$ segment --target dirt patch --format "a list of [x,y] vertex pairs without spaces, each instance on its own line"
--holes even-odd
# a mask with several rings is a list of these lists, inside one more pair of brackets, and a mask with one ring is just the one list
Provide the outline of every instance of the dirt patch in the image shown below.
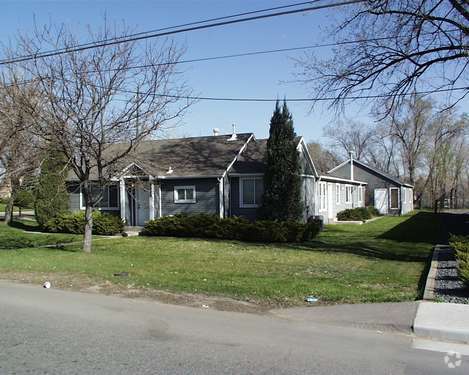
[[39,288],[46,281],[50,281],[52,288],[90,293],[118,296],[128,298],[143,298],[169,304],[181,305],[199,308],[213,309],[221,311],[227,311],[262,314],[267,312],[276,306],[266,303],[242,301],[220,296],[210,296],[201,294],[175,293],[166,291],[147,288],[140,288],[130,284],[126,285],[113,283],[109,280],[96,280],[86,275],[76,275],[53,273],[3,272],[0,278],[5,280],[33,284],[37,284]]

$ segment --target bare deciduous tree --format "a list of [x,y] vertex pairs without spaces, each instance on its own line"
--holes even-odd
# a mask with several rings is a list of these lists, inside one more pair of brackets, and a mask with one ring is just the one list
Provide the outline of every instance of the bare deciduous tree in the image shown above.
[[356,159],[363,160],[366,154],[369,145],[374,135],[373,129],[369,126],[365,124],[356,122],[354,121],[347,120],[332,124],[325,128],[324,135],[331,140],[331,146],[336,149],[338,153],[344,157],[348,157],[349,153],[353,152]]
[[316,167],[320,173],[325,173],[336,166],[340,161],[339,157],[335,153],[330,150],[325,149],[320,143],[311,142],[307,144],[308,150],[314,162]]
[[[93,207],[102,198],[92,194],[94,182],[103,189],[118,172],[119,162],[137,147],[139,143],[167,124],[179,119],[193,101],[183,98],[190,94],[184,84],[179,82],[176,65],[184,52],[172,42],[167,40],[138,45],[134,42],[117,43],[113,45],[38,59],[23,64],[24,74],[36,82],[42,100],[30,104],[29,109],[35,120],[34,131],[46,141],[57,145],[66,156],[69,166],[80,182],[85,208],[85,230],[83,248],[85,252],[91,252],[93,223],[92,216]],[[27,55],[45,49],[69,49],[80,43],[64,25],[58,28],[48,27],[28,38],[24,37],[19,39],[20,54]],[[114,39],[128,34],[127,28],[117,32],[106,26],[99,33],[90,32],[90,40]],[[119,147],[117,152],[112,146],[117,143],[124,143],[126,147]]]
[[300,69],[299,78],[311,88],[315,96],[335,96],[334,106],[342,107],[345,99],[360,96],[373,96],[385,116],[402,103],[406,95],[419,90],[453,90],[457,85],[466,89],[454,91],[448,99],[448,106],[453,106],[469,93],[468,67],[469,61],[469,9],[465,0],[370,0],[356,5],[350,5],[344,11],[344,17],[330,33],[340,45],[334,50],[331,58],[323,59],[310,54],[299,61]]
[[0,176],[10,184],[11,195],[5,210],[5,222],[10,223],[13,219],[13,207],[18,191],[21,189],[26,177],[31,176],[39,166],[40,162],[40,150],[39,139],[30,131],[32,120],[28,114],[24,111],[23,106],[25,97],[31,102],[36,95],[34,89],[28,86],[21,89],[17,86],[15,78],[13,82],[7,85],[3,84],[0,90],[0,127],[1,131],[0,144]]

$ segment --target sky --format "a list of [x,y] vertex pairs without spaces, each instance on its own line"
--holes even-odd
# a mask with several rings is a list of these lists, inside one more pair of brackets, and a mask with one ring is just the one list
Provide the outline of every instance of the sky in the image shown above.
[[[104,14],[109,21],[123,22],[137,32],[241,12],[294,3],[300,1],[254,0],[157,0],[151,1],[131,0],[69,0],[53,1],[25,0],[2,0],[1,4],[0,21],[0,43],[7,43],[19,33],[31,33],[35,21],[39,25],[51,23],[64,23],[74,29],[81,40],[88,41],[85,33],[87,26],[96,27],[102,26]],[[304,52],[290,52],[279,54],[269,54],[231,59],[192,63],[184,66],[184,79],[195,95],[222,97],[302,98],[311,95],[307,87],[295,81],[295,73],[301,71],[294,61]],[[338,10],[322,10],[298,14],[180,34],[174,38],[187,48],[184,59],[188,59],[270,49],[287,48],[322,43],[328,40],[326,29],[337,15]],[[251,103],[199,101],[192,106],[178,126],[168,131],[169,137],[210,135],[213,128],[219,128],[222,133],[230,133],[234,123],[238,132],[254,132],[257,138],[267,137],[270,117],[275,103]],[[336,113],[325,104],[317,105],[312,110],[310,103],[288,103],[293,116],[296,132],[308,141],[324,141],[322,130],[324,126],[337,120]],[[369,108],[350,103],[346,109],[346,116],[362,122],[373,121],[368,115]],[[313,50],[320,57],[325,57],[331,52],[329,48]]]

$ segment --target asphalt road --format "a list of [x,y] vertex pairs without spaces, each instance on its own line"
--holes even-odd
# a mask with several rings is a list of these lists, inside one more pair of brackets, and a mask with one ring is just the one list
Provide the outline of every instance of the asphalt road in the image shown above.
[[[463,357],[461,366],[450,370],[444,362],[444,353],[413,349],[411,335],[398,330],[381,331],[369,328],[358,328],[352,324],[341,324],[332,320],[316,318],[308,309],[296,310],[291,314],[287,311],[281,314],[257,315],[225,312],[161,304],[156,302],[46,289],[36,286],[0,282],[0,374],[274,374],[426,374],[469,374],[469,357]],[[328,314],[334,315],[332,308]]]

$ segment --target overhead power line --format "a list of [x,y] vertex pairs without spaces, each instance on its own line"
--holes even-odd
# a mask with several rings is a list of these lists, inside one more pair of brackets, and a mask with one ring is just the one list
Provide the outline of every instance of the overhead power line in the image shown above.
[[[217,101],[240,102],[275,102],[279,100],[277,97],[276,99],[270,98],[247,98],[225,97],[199,96],[186,96],[163,94],[149,94],[152,95],[177,99],[197,100],[206,101]],[[377,99],[397,96],[426,95],[434,93],[452,92],[453,91],[469,90],[469,86],[465,87],[461,87],[430,90],[426,91],[403,93],[399,93],[395,95],[386,94],[366,95],[349,96],[342,98],[345,100],[372,99]],[[285,101],[290,102],[310,102],[333,101],[338,99],[335,97],[319,97],[315,98],[286,98]],[[115,91],[136,95],[139,93],[129,90],[119,89]],[[115,99],[122,101],[127,101],[127,99]]]
[[[154,33],[196,25],[211,22],[219,21],[232,18],[261,13],[282,9],[285,9],[315,3],[325,0],[311,0],[297,3],[280,6],[261,9],[257,10],[238,13],[219,17],[212,18],[171,26],[155,29],[134,33],[125,36],[119,37],[108,38],[76,45],[74,48],[89,46],[93,46],[97,43],[116,41],[126,38]],[[26,55],[13,57],[12,59],[17,59],[29,57],[32,57],[39,54],[46,54],[60,51],[64,51],[68,48],[59,48],[61,49],[56,49],[44,51],[38,51],[34,54],[30,54]],[[3,60],[0,60],[0,62],[6,61],[7,59]]]
[[43,58],[50,57],[67,53],[78,52],[90,49],[105,47],[118,44],[171,35],[192,31],[205,29],[223,26],[262,19],[294,14],[329,8],[333,8],[343,6],[364,2],[366,0],[350,0],[333,3],[313,6],[296,9],[277,12],[266,14],[247,17],[195,26],[188,27],[144,35],[127,37],[117,40],[113,40],[105,42],[97,42],[91,45],[87,45],[80,47],[76,47],[53,51],[49,53],[45,53],[1,61],[0,65],[5,65],[10,64]]

